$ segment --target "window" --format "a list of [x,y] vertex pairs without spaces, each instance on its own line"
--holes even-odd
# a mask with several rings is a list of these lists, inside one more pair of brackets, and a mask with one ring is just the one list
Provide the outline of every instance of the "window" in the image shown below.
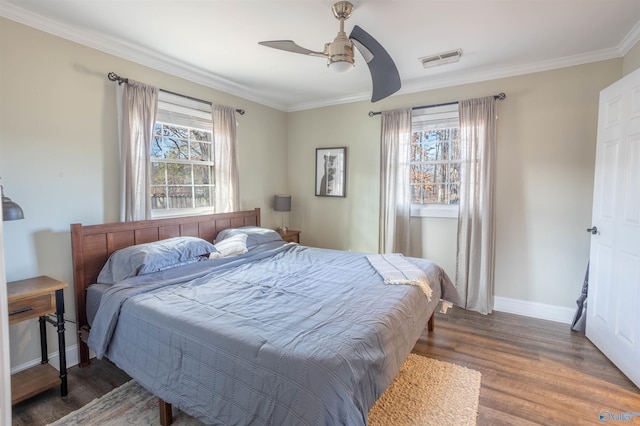
[[412,215],[417,216],[446,217],[457,217],[457,207],[459,200],[460,146],[460,133],[457,104],[444,107],[440,107],[414,112],[412,119],[412,134],[410,155]]
[[150,162],[152,217],[170,215],[207,212],[213,212],[215,188],[211,107],[207,104],[187,99],[160,91]]

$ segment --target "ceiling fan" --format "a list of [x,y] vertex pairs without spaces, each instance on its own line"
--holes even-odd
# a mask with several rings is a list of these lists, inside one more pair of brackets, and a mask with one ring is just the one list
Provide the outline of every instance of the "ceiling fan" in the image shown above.
[[372,36],[356,25],[348,38],[344,30],[344,20],[349,18],[353,9],[352,3],[345,1],[339,1],[332,6],[332,11],[336,19],[340,20],[340,31],[332,42],[326,43],[322,52],[313,51],[300,46],[291,40],[276,40],[259,42],[261,45],[290,52],[325,58],[327,59],[327,66],[337,72],[348,72],[355,66],[353,45],[355,45],[363,57],[370,71],[373,85],[372,102],[386,98],[400,89],[401,83],[398,71],[391,57],[386,51]]

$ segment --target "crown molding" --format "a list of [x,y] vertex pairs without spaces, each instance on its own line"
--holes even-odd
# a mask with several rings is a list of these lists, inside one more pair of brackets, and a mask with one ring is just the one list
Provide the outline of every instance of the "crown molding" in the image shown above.
[[[78,29],[49,18],[29,12],[12,4],[0,0],[0,16],[74,42],[130,61],[181,78],[254,102],[286,112],[293,112],[342,104],[370,100],[370,93],[363,93],[342,97],[292,104],[285,104],[258,96],[247,87],[204,70],[193,67],[187,67],[180,62],[171,60],[159,53],[131,46],[119,39],[96,34]],[[492,80],[545,71],[622,57],[640,40],[640,21],[620,43],[616,48],[608,49],[528,64],[496,68],[488,68],[457,74],[451,74],[435,78],[426,77],[403,82],[403,88],[393,96],[484,81]]]
[[518,65],[495,68],[490,68],[480,69],[469,72],[430,79],[423,79],[410,81],[405,83],[402,90],[397,94],[408,93],[413,93],[421,91],[430,90],[472,83],[499,79],[563,68],[606,60],[618,58],[622,56],[619,49],[606,49],[600,51],[566,57],[548,61],[544,61],[523,65]]
[[159,71],[169,74],[251,101],[280,110],[285,110],[286,106],[268,99],[257,96],[247,87],[204,70],[193,67],[187,67],[180,62],[171,60],[157,52],[132,46],[119,39],[86,31],[64,24],[59,21],[30,12],[0,0],[0,16],[68,40]]
[[[479,82],[499,79],[569,67],[594,62],[618,58],[623,56],[619,47],[614,49],[609,49],[547,61],[523,65],[516,65],[508,67],[479,69],[464,73],[443,75],[432,78],[427,77],[404,82],[401,89],[394,96]],[[370,93],[363,93],[358,95],[297,104],[289,106],[285,111],[292,112],[347,103],[370,100]]]
[[621,42],[618,47],[618,49],[623,57],[625,55],[640,41],[640,21],[634,27]]

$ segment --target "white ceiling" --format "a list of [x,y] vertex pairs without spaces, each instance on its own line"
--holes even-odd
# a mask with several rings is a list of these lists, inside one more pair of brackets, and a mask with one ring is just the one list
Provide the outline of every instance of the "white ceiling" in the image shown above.
[[[289,39],[306,48],[319,51],[337,35],[339,24],[330,11],[333,0],[172,0],[0,0],[0,15],[106,52],[248,99],[286,111],[292,111],[371,98],[371,78],[362,57],[356,54],[356,67],[351,73],[337,74],[329,70],[324,59],[275,50],[257,44],[261,40]],[[354,11],[345,24],[347,35],[356,23],[379,41],[394,59],[402,80],[400,94],[545,70],[623,56],[640,38],[640,0],[352,0]],[[424,70],[418,58],[461,48],[464,54],[458,62]]]

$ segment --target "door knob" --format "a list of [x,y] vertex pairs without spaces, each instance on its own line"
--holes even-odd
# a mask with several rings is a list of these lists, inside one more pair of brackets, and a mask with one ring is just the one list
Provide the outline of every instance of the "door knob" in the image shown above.
[[591,227],[593,228],[588,228],[587,231],[594,235],[595,235],[600,233],[597,228],[596,226]]

